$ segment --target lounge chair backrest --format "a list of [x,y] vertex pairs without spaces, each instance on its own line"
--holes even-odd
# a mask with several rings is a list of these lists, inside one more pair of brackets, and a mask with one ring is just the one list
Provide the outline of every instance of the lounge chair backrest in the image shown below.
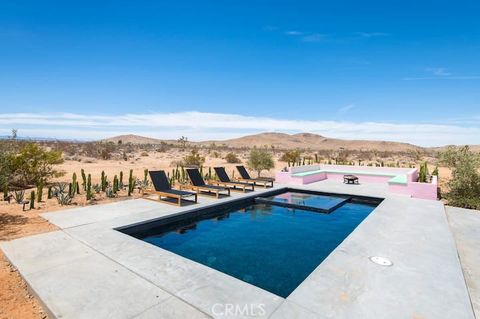
[[252,179],[249,174],[248,172],[243,165],[239,165],[241,166],[236,166],[237,169],[243,179]]
[[218,177],[221,182],[231,182],[231,181],[227,173],[226,172],[224,167],[214,167],[214,169]]
[[186,170],[191,182],[194,186],[204,186],[205,184],[205,183],[198,169],[188,169]]
[[149,174],[152,181],[154,187],[156,191],[170,190],[171,188],[170,184],[166,175],[164,171],[162,170],[158,170],[160,171],[149,171]]

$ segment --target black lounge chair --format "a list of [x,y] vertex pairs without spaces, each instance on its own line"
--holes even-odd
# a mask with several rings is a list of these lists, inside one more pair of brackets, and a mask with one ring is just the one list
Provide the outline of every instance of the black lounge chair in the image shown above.
[[224,167],[214,167],[216,174],[219,179],[219,181],[209,181],[209,183],[226,187],[230,188],[232,190],[237,190],[241,191],[246,192],[247,190],[254,191],[254,189],[255,185],[250,183],[234,181],[231,180],[226,172]]
[[201,175],[198,169],[186,169],[187,173],[189,177],[191,185],[188,187],[198,193],[196,194],[212,193],[216,195],[216,198],[219,198],[221,192],[227,192],[224,195],[230,196],[230,189],[224,187],[211,185],[207,185]]
[[[182,202],[182,198],[185,201],[197,203],[197,194],[192,192],[185,191],[172,189],[169,182],[164,170],[158,171],[148,171],[153,184],[154,189],[148,189],[144,191],[144,194],[154,194],[159,196],[159,200],[161,200],[166,203],[173,204],[181,206]],[[176,202],[167,201],[162,199],[162,197],[171,198],[176,199]],[[194,200],[185,200],[184,198],[192,197],[190,196],[194,196]]]
[[248,172],[243,165],[236,166],[236,167],[241,177],[237,179],[248,183],[252,183],[255,185],[260,185],[265,187],[273,187],[273,183],[274,179],[272,178],[265,177],[251,178]]

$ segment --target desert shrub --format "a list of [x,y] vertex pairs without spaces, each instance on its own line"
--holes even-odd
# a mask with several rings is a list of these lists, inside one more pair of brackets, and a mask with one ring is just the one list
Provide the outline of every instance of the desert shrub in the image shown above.
[[263,149],[259,149],[255,147],[251,150],[248,160],[247,165],[250,169],[251,169],[257,172],[258,176],[260,176],[261,172],[264,170],[269,170],[275,166],[273,157],[271,153]]
[[186,155],[183,159],[182,164],[185,166],[192,166],[199,167],[203,165],[205,161],[205,158],[201,156],[196,148],[192,149],[190,154]]
[[301,155],[299,150],[291,150],[286,152],[280,157],[280,161],[291,163],[297,163],[300,161]]
[[144,153],[143,151],[140,155],[143,157],[147,157],[150,155],[148,153],[144,151]]
[[241,163],[241,161],[235,153],[232,152],[228,153],[225,157],[225,161],[226,159],[227,163]]
[[9,184],[25,187],[39,183],[41,181],[46,183],[49,178],[63,176],[62,172],[55,169],[55,165],[63,163],[62,153],[59,151],[48,151],[36,143],[29,143],[25,143],[18,151],[9,154],[6,160],[7,169],[10,173],[8,180]]
[[475,209],[480,209],[480,175],[478,171],[480,166],[480,158],[478,154],[471,152],[468,146],[457,148],[452,146],[441,154],[441,162],[452,169],[452,177],[448,183],[449,190],[445,197],[450,205],[466,208]]

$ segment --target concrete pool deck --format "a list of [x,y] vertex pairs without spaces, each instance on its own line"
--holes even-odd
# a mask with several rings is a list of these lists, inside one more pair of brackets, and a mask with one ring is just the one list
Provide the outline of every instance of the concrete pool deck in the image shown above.
[[[473,243],[469,237],[475,235],[473,227],[468,229],[463,215],[449,212],[450,227],[442,202],[417,199],[389,194],[386,186],[377,184],[345,185],[337,181],[326,180],[308,185],[291,187],[337,193],[381,197],[385,199],[310,275],[290,296],[285,299],[220,272],[119,232],[114,229],[237,199],[244,196],[259,195],[268,189],[245,194],[234,193],[232,197],[218,200],[202,197],[197,206],[177,207],[146,200],[131,200],[43,214],[46,219],[60,227],[59,231],[27,237],[0,244],[7,257],[18,270],[53,318],[193,318],[228,317],[230,305],[238,305],[243,316],[269,318],[474,318],[473,306],[479,291],[470,287],[478,282],[478,252],[473,249],[480,239]],[[370,261],[371,256],[388,257],[394,264],[390,267],[379,266]],[[460,261],[472,269],[465,276]],[[280,189],[288,185],[276,185]]]

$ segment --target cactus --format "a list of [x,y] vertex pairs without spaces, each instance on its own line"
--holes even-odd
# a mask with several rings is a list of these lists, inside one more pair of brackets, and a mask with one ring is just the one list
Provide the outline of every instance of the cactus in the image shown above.
[[212,178],[212,174],[211,167],[209,167],[208,170],[208,179],[211,180]]
[[77,192],[77,176],[75,172],[74,172],[72,176],[71,190],[70,194],[72,198]]
[[66,205],[70,205],[72,201],[73,198],[68,194],[66,194],[62,192],[63,193],[59,193],[57,196],[58,203],[62,206]]
[[108,198],[112,198],[116,196],[115,191],[114,193],[113,187],[107,187],[105,191],[105,193]]
[[8,184],[5,183],[3,187],[3,196],[5,202],[8,199],[9,195]]
[[148,185],[148,169],[144,169],[144,181],[143,179],[144,185]]
[[130,169],[129,176],[128,192],[128,196],[131,196],[133,192],[135,183],[134,185],[133,171],[134,170]]
[[123,189],[124,184],[123,183],[123,171],[120,171],[119,176],[119,185],[120,189]]
[[31,191],[30,202],[30,209],[34,209],[35,207],[34,208],[35,204],[34,206],[35,200],[35,191]]
[[118,180],[117,175],[114,175],[113,184],[112,189],[114,194],[115,192],[115,194],[119,191],[118,184]]
[[43,182],[41,179],[37,186],[37,202],[42,202],[43,190],[44,184],[43,186]]
[[91,200],[93,196],[92,192],[91,183],[91,174],[88,174],[87,182],[86,187],[86,198],[87,200]]
[[437,176],[438,178],[439,173],[438,166],[436,166],[432,173],[433,176]]
[[18,190],[14,191],[13,195],[16,202],[20,204],[21,203],[23,202],[25,194],[25,191],[23,190]]
[[81,171],[82,183],[83,191],[86,191],[87,184],[86,175],[84,170],[82,167]]
[[106,189],[108,184],[107,180],[107,176],[106,176],[104,171],[102,171],[101,174],[101,189],[104,193]]

